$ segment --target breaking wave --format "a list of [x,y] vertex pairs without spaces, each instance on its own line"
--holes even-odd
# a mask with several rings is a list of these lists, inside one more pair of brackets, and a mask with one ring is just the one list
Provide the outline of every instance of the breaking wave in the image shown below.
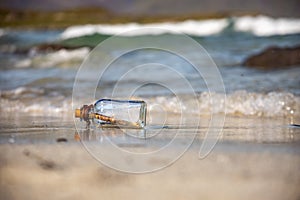
[[13,64],[14,67],[18,68],[33,67],[37,67],[41,68],[45,67],[62,66],[68,66],[71,64],[80,64],[88,54],[90,50],[89,49],[89,48],[84,47],[77,49],[73,50],[69,50],[63,49],[49,53],[44,53],[42,54],[37,52],[37,53],[33,51],[30,52],[28,57],[23,59],[16,60]]
[[5,30],[0,28],[0,37],[4,35],[5,35]]
[[72,26],[63,31],[60,36],[61,39],[66,39],[90,35],[97,34],[111,35],[120,34],[124,36],[152,35],[184,33],[189,35],[198,36],[207,36],[221,33],[221,32],[230,27],[232,27],[232,31],[241,32],[248,32],[258,36],[284,35],[289,34],[295,34],[300,33],[300,19],[284,18],[273,18],[265,16],[246,16],[242,17],[238,17],[218,19],[202,20],[188,20],[181,22],[170,22],[158,23],[140,24],[136,23],[118,24],[108,24],[90,25]]
[[[194,108],[194,104],[190,104],[188,99],[183,104],[184,109],[188,110],[195,114],[206,115],[213,113],[216,114],[221,113],[225,111],[225,113],[231,115],[258,116],[269,117],[273,117],[300,116],[300,97],[299,97],[287,92],[281,92],[257,93],[250,92],[244,91],[236,91],[230,94],[226,95],[226,100],[222,94],[204,92],[200,94],[198,98],[199,102],[199,110]],[[157,97],[152,100],[154,102],[160,102],[168,111],[172,111],[176,113],[181,113],[180,108],[177,106],[175,97]]]
[[282,18],[276,19],[264,16],[250,17],[245,16],[245,17],[238,18],[235,22],[234,27],[236,31],[246,32],[250,32],[257,36],[265,36],[278,35],[295,34],[300,33],[300,19],[294,19]]
[[[216,114],[221,113],[225,110],[228,115],[268,117],[289,117],[291,116],[300,117],[300,97],[287,92],[256,93],[243,91],[237,91],[227,95],[226,100],[224,99],[224,95],[213,93],[204,92],[198,95],[199,109],[195,109],[194,105],[188,95],[184,98],[185,100],[179,104],[176,97],[166,96],[157,96],[144,98],[148,105],[148,109],[151,113],[152,106],[159,105],[168,113],[180,114],[182,108],[191,112],[191,114],[209,115],[213,113]],[[71,118],[73,115],[72,107],[71,105],[72,101],[70,97],[66,97],[61,95],[47,95],[43,89],[39,89],[27,87],[22,87],[11,90],[1,91],[0,96],[0,109],[1,113],[22,112],[31,114],[60,115],[63,113],[69,113]],[[92,102],[84,102],[87,103],[94,103]],[[183,107],[178,106],[183,104]]]

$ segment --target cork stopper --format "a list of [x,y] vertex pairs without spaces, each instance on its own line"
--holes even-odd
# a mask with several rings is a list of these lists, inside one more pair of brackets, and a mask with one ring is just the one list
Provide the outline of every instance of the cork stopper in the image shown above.
[[75,109],[75,118],[81,118],[81,109]]

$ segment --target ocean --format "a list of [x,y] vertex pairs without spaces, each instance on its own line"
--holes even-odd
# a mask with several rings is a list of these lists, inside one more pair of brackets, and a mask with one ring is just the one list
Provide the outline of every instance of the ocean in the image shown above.
[[[299,67],[267,71],[245,66],[241,63],[249,56],[255,54],[270,46],[287,47],[295,46],[300,44],[300,21],[296,19],[276,19],[265,16],[250,17],[249,16],[197,21],[189,20],[182,22],[169,22],[150,24],[139,24],[135,23],[108,25],[110,24],[73,26],[65,29],[53,30],[42,30],[0,29],[0,67],[1,113],[19,113],[55,115],[63,115],[73,110],[77,104],[71,107],[75,78],[80,79],[79,84],[82,91],[92,90],[97,88],[93,98],[87,98],[84,92],[77,97],[87,104],[102,98],[137,98],[146,99],[149,105],[159,103],[162,108],[168,111],[178,112],[178,106],[174,101],[174,95],[186,95],[185,99],[189,99],[189,95],[195,95],[200,104],[199,109],[192,108],[188,101],[182,102],[190,112],[204,114],[212,111],[216,113],[223,112],[232,115],[278,117],[299,116],[300,100],[300,90]],[[128,49],[143,43],[145,41],[165,45],[172,44],[172,47],[199,64],[198,68],[204,75],[196,72],[194,67],[188,61],[161,49],[142,48],[136,49]],[[209,65],[215,65],[217,70],[221,77],[219,82],[210,77],[205,77]],[[169,70],[174,70],[184,77],[191,85],[192,90],[188,90],[185,84]],[[210,99],[222,99],[225,103],[225,96],[219,92],[226,93],[226,103],[211,108]],[[222,91],[209,90],[207,82],[225,85]],[[149,63],[154,63],[170,67],[169,69],[152,66],[135,70],[137,66]],[[194,42],[182,44],[182,37],[181,32],[185,37],[201,45],[198,50],[193,48]],[[78,74],[79,68],[89,64],[94,66],[89,68],[83,76]],[[105,72],[97,84],[92,78],[105,68]],[[63,47],[56,49],[38,47],[42,44],[53,44]],[[84,59],[88,60],[92,54],[99,57],[95,64],[87,63]],[[109,44],[113,35],[121,33],[114,43]],[[128,91],[137,87],[142,88],[129,95]],[[118,82],[118,94],[111,95]],[[103,62],[108,59],[110,66],[106,69]],[[142,81],[146,79],[151,82],[141,87]],[[99,44],[98,51],[89,52]],[[163,80],[164,86],[156,83]],[[170,87],[174,89],[177,91],[170,91]],[[73,47],[68,49],[63,46]]]

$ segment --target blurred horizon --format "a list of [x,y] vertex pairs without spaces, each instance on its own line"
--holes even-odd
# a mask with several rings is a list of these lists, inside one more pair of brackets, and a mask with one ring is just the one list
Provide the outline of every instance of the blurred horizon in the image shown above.
[[300,0],[289,0],[285,1],[279,0],[254,0],[250,1],[232,0],[188,0],[184,1],[176,0],[166,0],[162,1],[158,0],[150,0],[146,1],[136,0],[87,0],[83,1],[79,0],[45,0],[41,1],[37,0],[0,0],[0,9],[12,11],[38,11],[42,12],[49,11],[62,11],[72,9],[93,8],[100,8],[114,15],[118,15],[122,18],[122,15],[147,16],[167,15],[172,16],[182,15],[186,16],[193,15],[223,14],[248,13],[268,15],[274,17],[300,17],[299,7],[300,5]]

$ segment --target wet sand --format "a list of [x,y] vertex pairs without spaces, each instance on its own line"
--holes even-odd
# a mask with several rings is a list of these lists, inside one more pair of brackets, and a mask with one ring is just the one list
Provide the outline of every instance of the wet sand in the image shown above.
[[[300,165],[300,128],[285,126],[289,123],[289,119],[269,119],[245,118],[237,117],[233,119],[228,118],[224,127],[222,136],[213,151],[204,159],[198,159],[198,152],[204,137],[203,130],[198,133],[193,144],[183,156],[170,166],[156,172],[137,175],[119,172],[103,165],[93,158],[86,150],[76,136],[72,120],[48,117],[47,119],[38,118],[25,118],[21,116],[17,119],[2,118],[1,122],[0,147],[0,169],[1,185],[0,189],[1,199],[300,199],[300,175],[299,171]],[[153,148],[153,143],[148,144],[145,139],[142,145],[129,147],[133,149],[146,149]],[[148,164],[153,166],[157,162],[164,162],[159,159],[153,160],[149,159]],[[170,130],[164,137],[171,137],[174,130]],[[114,131],[114,137],[119,138],[118,134]],[[93,137],[86,143],[93,142]],[[157,141],[162,141],[158,136]]]

